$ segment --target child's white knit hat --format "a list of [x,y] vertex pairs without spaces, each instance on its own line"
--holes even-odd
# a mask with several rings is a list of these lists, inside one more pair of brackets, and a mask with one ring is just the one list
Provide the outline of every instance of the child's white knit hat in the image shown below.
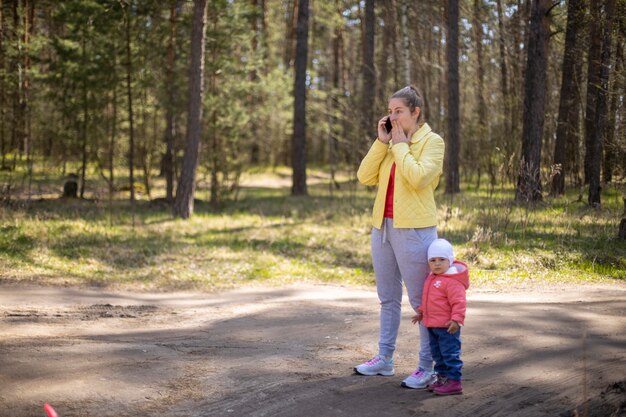
[[450,265],[452,265],[454,261],[454,257],[453,248],[451,244],[446,240],[441,238],[433,241],[428,249],[428,260],[437,257],[446,258],[450,261]]

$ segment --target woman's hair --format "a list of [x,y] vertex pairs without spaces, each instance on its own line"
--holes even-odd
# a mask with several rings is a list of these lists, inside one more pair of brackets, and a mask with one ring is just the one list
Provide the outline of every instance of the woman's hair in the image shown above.
[[417,88],[412,85],[409,85],[397,91],[392,95],[390,99],[397,98],[402,99],[407,107],[410,109],[411,113],[415,111],[416,108],[420,108],[420,113],[416,122],[421,123],[423,120],[423,115],[424,99],[421,93]]

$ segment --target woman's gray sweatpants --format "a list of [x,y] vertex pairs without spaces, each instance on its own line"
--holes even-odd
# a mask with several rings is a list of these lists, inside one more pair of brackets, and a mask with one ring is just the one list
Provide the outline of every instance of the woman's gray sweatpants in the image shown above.
[[[401,318],[401,306],[403,291],[403,281],[406,286],[410,303],[414,310],[421,305],[423,286],[429,272],[427,253],[428,247],[437,237],[436,227],[418,228],[393,228],[393,219],[385,218],[381,229],[372,228],[371,241],[373,265],[376,278],[377,291],[381,306],[380,315],[379,355],[392,357],[395,350],[397,337]],[[431,371],[433,364],[430,348],[427,328],[419,324],[420,338],[419,367]]]

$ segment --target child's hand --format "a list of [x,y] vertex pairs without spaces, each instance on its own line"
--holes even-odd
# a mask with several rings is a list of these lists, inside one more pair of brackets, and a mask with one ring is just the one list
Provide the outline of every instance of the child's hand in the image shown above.
[[421,322],[423,318],[423,313],[418,311],[416,315],[413,316],[411,320],[413,324],[415,324]]
[[457,332],[460,328],[459,324],[455,321],[453,320],[451,320],[447,323],[445,323],[449,326],[447,330],[447,331],[449,334],[453,334]]

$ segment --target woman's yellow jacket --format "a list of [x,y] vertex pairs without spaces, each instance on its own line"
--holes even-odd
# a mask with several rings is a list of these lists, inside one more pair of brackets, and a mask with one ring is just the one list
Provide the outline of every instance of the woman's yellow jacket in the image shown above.
[[434,193],[442,173],[445,148],[444,140],[432,130],[428,124],[423,124],[411,137],[410,143],[399,143],[392,146],[376,140],[373,144],[361,163],[357,175],[359,181],[365,185],[378,185],[377,193],[374,204],[372,215],[372,225],[377,228],[382,228],[385,200],[392,163],[396,162],[396,170],[394,187],[393,206],[394,228],[419,228],[437,225],[437,212],[434,197]]

